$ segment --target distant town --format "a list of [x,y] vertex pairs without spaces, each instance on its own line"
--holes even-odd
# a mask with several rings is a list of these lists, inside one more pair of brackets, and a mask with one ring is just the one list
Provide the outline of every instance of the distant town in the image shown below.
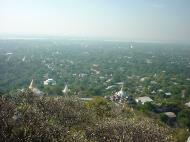
[[152,43],[124,42],[103,41],[87,40],[67,40],[53,39],[37,40],[39,39],[27,40],[16,39],[8,40],[4,39],[0,41],[0,94],[12,95],[29,91],[35,95],[41,97],[46,96],[51,97],[57,100],[60,98],[71,97],[89,103],[99,98],[113,104],[117,107],[125,108],[126,106],[135,111],[141,112],[150,118],[161,122],[172,128],[181,128],[185,129],[190,127],[190,66],[190,48],[188,45]]

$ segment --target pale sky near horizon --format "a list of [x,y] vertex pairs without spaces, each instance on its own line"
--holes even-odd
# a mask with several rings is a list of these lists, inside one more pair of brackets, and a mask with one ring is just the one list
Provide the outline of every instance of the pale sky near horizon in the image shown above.
[[94,37],[108,38],[117,39],[136,40],[159,41],[171,41],[190,42],[190,0],[0,0],[0,34],[35,34],[54,35],[71,36]]

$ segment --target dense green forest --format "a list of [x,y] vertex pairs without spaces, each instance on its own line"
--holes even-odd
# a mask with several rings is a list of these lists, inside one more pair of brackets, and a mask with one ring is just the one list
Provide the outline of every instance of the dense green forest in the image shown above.
[[[39,141],[43,135],[45,141],[141,141],[176,141],[181,142],[188,138],[190,125],[190,98],[190,46],[185,44],[172,44],[127,42],[91,40],[53,39],[15,39],[7,40],[0,40],[0,91],[1,99],[0,106],[1,136],[1,140],[8,139],[9,142],[18,137],[17,141]],[[121,101],[116,100],[106,99],[117,93],[122,88],[128,98]],[[42,92],[44,96],[38,96],[28,88],[33,79],[33,86]],[[138,103],[136,99],[143,96],[150,97],[152,101],[144,104]],[[48,79],[54,79],[55,84],[44,85],[44,81]],[[69,92],[65,95],[63,90],[67,84]],[[16,112],[20,118],[18,122],[14,118]],[[90,101],[81,101],[81,98],[90,98]],[[171,119],[168,113],[174,115]],[[40,130],[36,129],[40,124]]]
[[[47,78],[53,78],[57,83],[57,93],[59,93],[60,88],[62,89],[67,82],[72,92],[83,92],[84,95],[100,95],[104,96],[106,94],[119,88],[117,87],[106,91],[106,87],[110,85],[114,85],[119,82],[124,82],[128,93],[133,94],[140,94],[137,91],[139,86],[143,86],[143,89],[150,88],[149,91],[161,89],[165,91],[169,91],[173,94],[180,94],[182,89],[186,89],[187,94],[189,93],[190,77],[190,55],[189,57],[190,49],[188,45],[163,44],[145,43],[127,43],[123,42],[76,40],[50,40],[0,40],[0,86],[1,92],[5,92],[16,89],[28,86],[32,79],[34,79],[36,84],[39,88],[44,90],[43,81]],[[151,81],[156,81],[158,84],[151,83]],[[145,81],[141,81],[139,80],[145,77]]]

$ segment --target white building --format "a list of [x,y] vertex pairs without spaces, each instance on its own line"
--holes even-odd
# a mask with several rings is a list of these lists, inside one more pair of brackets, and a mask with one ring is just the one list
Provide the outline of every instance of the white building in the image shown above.
[[148,77],[144,77],[140,79],[140,82],[143,82],[148,79]]
[[52,79],[48,79],[44,81],[44,85],[56,85],[56,81]]
[[160,93],[164,91],[161,89],[158,90],[159,94]]
[[168,92],[164,94],[167,96],[171,96],[172,95],[171,92]]
[[150,97],[146,96],[142,96],[144,97],[139,97],[134,100],[138,103],[142,103],[143,105],[148,102],[152,102],[153,101]]
[[8,52],[10,53],[6,53],[6,55],[12,55],[14,53]]
[[186,103],[185,102],[185,106],[190,107],[190,102]]
[[115,87],[116,87],[116,85],[113,85],[109,86],[105,89],[107,90],[111,89]]
[[164,114],[170,118],[176,118],[176,114],[172,112],[165,112]]

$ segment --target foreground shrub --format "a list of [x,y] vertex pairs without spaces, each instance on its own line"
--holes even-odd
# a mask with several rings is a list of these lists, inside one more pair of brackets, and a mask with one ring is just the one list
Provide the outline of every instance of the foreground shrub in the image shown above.
[[127,122],[119,120],[111,120],[103,122],[102,123],[98,125],[94,128],[90,128],[87,130],[87,134],[88,138],[101,142],[101,141],[118,142],[122,141],[125,142],[153,142],[151,141],[158,142],[171,142],[175,141],[172,137],[172,136],[168,130],[162,127],[157,126],[156,127],[154,123],[148,121],[132,122]]
[[42,97],[36,96],[29,91],[27,91],[16,95],[13,97],[0,97],[0,141],[13,142],[21,142],[29,142],[33,141],[38,142],[71,142],[75,141],[80,142],[107,142],[105,141],[114,142],[120,141],[127,142],[167,142],[175,142],[172,136],[173,132],[167,127],[158,125],[157,123],[145,117],[140,118],[142,119],[137,119],[135,112],[129,108],[122,106],[117,106],[103,99],[99,98],[87,103],[83,102],[78,99],[74,97],[52,97],[46,96]]

